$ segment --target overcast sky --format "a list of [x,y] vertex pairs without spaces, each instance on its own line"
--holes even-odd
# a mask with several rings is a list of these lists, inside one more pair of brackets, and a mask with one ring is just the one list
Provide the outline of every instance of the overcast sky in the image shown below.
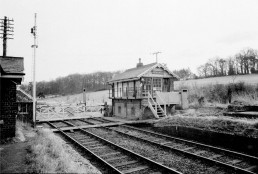
[[[258,49],[258,0],[252,0],[163,0],[43,0],[0,0],[0,18],[6,16],[14,19],[14,40],[8,40],[8,46],[7,55],[24,57],[25,67],[25,81],[32,81],[32,50],[33,38],[29,30],[34,24],[34,13],[37,13],[38,37],[36,76],[37,81],[48,80],[74,73],[89,73],[99,71],[112,71],[128,69],[136,66],[138,58],[142,58],[142,62],[146,64],[155,62],[155,56],[150,53],[158,51],[162,52],[159,56],[159,62],[166,63],[170,70],[185,68],[189,67],[195,73],[198,66],[204,63],[209,59],[218,56],[225,58],[234,54],[247,47]],[[0,46],[0,54],[2,54],[2,46]]]

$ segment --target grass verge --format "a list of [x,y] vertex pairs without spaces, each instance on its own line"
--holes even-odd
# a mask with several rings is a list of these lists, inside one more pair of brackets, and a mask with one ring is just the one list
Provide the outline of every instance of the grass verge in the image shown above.
[[26,161],[29,166],[27,173],[80,173],[99,174],[100,172],[94,167],[85,159],[82,157],[74,150],[69,146],[65,144],[65,142],[59,137],[53,134],[49,129],[43,129],[38,131],[35,139],[33,139],[31,143],[27,149],[28,153],[27,158],[26,156]]

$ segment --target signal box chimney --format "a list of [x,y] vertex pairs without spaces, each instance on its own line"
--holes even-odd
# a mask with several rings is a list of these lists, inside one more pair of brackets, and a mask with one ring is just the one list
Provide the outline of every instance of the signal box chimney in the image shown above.
[[138,62],[136,68],[142,67],[143,65],[142,61],[141,63],[141,58],[139,58],[139,64]]

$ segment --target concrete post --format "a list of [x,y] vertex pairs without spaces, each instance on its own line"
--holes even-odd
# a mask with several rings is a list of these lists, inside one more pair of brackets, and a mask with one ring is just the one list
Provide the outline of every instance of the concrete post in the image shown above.
[[188,91],[189,90],[186,89],[182,90],[181,95],[181,105],[182,109],[188,109],[189,108],[188,97]]

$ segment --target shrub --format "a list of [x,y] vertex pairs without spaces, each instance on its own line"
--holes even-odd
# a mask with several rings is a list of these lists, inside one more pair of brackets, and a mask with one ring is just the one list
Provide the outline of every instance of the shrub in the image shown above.
[[188,97],[189,103],[193,103],[192,102],[196,103],[200,98],[204,97],[205,101],[212,102],[210,103],[216,102],[223,103],[227,103],[230,96],[231,95],[233,100],[241,100],[241,98],[243,98],[245,102],[252,104],[257,103],[254,101],[258,100],[258,85],[255,86],[246,84],[243,82],[237,82],[239,83],[223,84],[218,84],[212,85],[212,84],[204,86],[199,86],[195,85],[191,87],[183,86],[180,87],[180,89],[188,89]]

